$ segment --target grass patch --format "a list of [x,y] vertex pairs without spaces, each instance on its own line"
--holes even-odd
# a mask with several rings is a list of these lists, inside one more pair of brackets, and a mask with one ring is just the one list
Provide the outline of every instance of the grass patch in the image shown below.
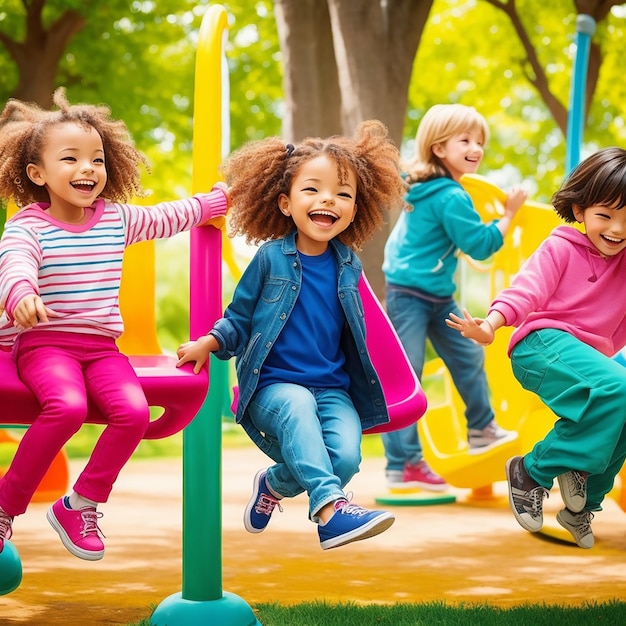
[[[375,605],[364,606],[353,603],[329,603],[321,601],[308,602],[290,606],[283,606],[276,604],[260,604],[254,607],[254,612],[262,626],[477,626],[530,626],[588,626],[592,624],[600,624],[606,626],[620,626],[626,623],[626,603],[616,600],[605,603],[589,603],[576,607],[548,605],[525,605],[508,608],[493,607],[486,604],[462,604],[453,606],[442,603]],[[150,617],[146,619],[128,626],[150,626]]]

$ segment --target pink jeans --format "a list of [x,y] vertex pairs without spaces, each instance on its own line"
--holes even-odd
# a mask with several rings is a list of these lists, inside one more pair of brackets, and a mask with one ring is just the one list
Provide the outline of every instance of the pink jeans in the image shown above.
[[38,485],[55,457],[70,438],[80,429],[86,418],[89,399],[100,411],[107,420],[107,424],[98,440],[86,466],[75,483],[74,490],[82,496],[96,502],[106,502],[119,472],[131,456],[142,438],[149,423],[149,408],[140,383],[127,357],[119,352],[114,339],[98,335],[36,330],[22,335],[13,349],[20,377],[38,399],[43,409],[21,440],[10,467],[0,481],[0,505],[8,515],[13,516],[24,513]]

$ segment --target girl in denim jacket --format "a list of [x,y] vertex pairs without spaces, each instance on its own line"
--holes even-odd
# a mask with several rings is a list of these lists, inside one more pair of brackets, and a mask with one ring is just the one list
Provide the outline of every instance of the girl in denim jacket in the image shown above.
[[232,199],[230,222],[232,235],[244,235],[250,244],[263,242],[241,278],[227,311],[207,335],[182,345],[178,351],[179,365],[194,360],[197,373],[213,351],[219,359],[235,358],[240,393],[236,417],[255,443],[276,463],[255,475],[252,496],[245,510],[244,525],[249,532],[262,533],[280,499],[308,492],[310,519],[317,523],[322,550],[332,548],[379,534],[394,523],[393,513],[371,510],[352,504],[343,489],[359,469],[362,430],[389,421],[381,384],[366,349],[363,310],[357,287],[363,267],[355,252],[381,227],[385,211],[402,207],[405,188],[399,173],[399,155],[382,122],[363,121],[353,137],[308,138],[295,147],[275,137],[248,143],[232,154],[222,166]]

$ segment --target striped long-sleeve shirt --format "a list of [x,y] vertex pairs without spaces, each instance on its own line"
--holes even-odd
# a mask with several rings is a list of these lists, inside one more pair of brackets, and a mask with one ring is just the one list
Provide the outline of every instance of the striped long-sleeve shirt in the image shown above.
[[13,326],[15,306],[27,295],[38,294],[46,306],[57,314],[46,322],[24,332],[34,332],[38,329],[103,335],[118,338],[124,329],[119,307],[119,296],[124,249],[134,242],[170,237],[226,213],[228,201],[222,190],[215,188],[212,192],[181,200],[161,203],[148,207],[115,203],[99,199],[88,210],[91,214],[85,223],[77,225],[60,222],[47,213],[47,204],[37,203],[24,208],[6,223],[0,244],[0,310],[6,309],[0,319],[0,346],[11,345],[19,333]]

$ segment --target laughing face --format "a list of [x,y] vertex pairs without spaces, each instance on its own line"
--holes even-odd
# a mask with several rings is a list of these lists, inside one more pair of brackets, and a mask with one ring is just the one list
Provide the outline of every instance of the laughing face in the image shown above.
[[323,155],[314,158],[303,164],[293,180],[289,195],[281,194],[278,201],[279,208],[283,214],[291,216],[297,228],[297,247],[300,252],[312,256],[321,254],[328,248],[328,242],[346,229],[353,220],[357,209],[356,205],[357,181],[356,174],[352,171],[348,172],[345,180],[340,180],[337,165],[331,158]]
[[452,176],[453,179],[458,182],[462,175],[476,172],[481,162],[484,155],[484,137],[481,128],[474,128],[452,136],[446,141],[442,143],[436,144],[432,147],[432,151],[440,160]]
[[584,224],[586,235],[594,246],[603,257],[613,257],[626,248],[626,210],[610,208],[603,206],[595,205],[582,209],[574,204],[573,211],[577,221]]
[[29,177],[36,185],[45,186],[50,198],[49,214],[56,218],[68,222],[78,222],[84,215],[84,207],[90,206],[101,194],[107,182],[103,144],[99,134],[92,126],[83,126],[71,121],[53,126],[46,133],[45,146],[40,157],[40,162],[28,164],[27,171]]

